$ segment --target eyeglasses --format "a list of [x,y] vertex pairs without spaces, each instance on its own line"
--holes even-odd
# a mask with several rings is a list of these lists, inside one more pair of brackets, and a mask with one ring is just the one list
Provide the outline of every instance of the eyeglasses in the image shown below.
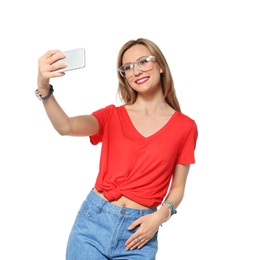
[[125,64],[121,66],[118,70],[122,77],[128,78],[132,76],[134,72],[134,64],[136,64],[138,69],[139,69],[142,71],[147,71],[152,69],[153,67],[153,63],[152,59],[156,59],[155,58],[154,56],[146,56],[148,57],[143,57],[136,61],[137,62],[129,63]]

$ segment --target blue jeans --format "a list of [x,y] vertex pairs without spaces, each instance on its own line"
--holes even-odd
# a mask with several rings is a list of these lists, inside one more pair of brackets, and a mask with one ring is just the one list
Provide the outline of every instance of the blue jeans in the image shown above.
[[134,221],[140,217],[147,214],[153,213],[157,209],[141,210],[117,206],[103,199],[92,190],[82,204],[74,223],[68,241],[66,255],[66,260],[146,260],[155,260],[156,254],[158,249],[157,232],[141,249],[127,250],[125,248],[125,241],[140,227],[138,227],[133,230],[128,230],[129,225]]

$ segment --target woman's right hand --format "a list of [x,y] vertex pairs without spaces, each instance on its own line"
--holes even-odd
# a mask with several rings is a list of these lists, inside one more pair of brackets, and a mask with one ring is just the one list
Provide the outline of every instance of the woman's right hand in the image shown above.
[[44,95],[44,93],[48,93],[49,90],[50,78],[60,77],[65,75],[65,73],[63,72],[58,72],[55,70],[61,69],[66,67],[68,65],[65,63],[54,63],[57,61],[62,59],[66,57],[66,55],[60,51],[58,50],[49,50],[42,56],[38,59],[38,76],[37,81],[38,87],[38,91]]
[[[45,109],[50,120],[52,124],[58,133],[62,135],[83,136],[89,136],[98,133],[99,129],[99,125],[97,120],[94,116],[90,115],[84,115],[69,117],[64,111],[58,103],[54,96],[52,94],[51,97],[47,98],[47,101],[43,102]],[[38,87],[38,91],[43,97],[49,93],[50,85],[50,78],[60,77],[65,75],[66,73],[55,71],[64,68],[68,65],[65,63],[54,63],[57,61],[62,59],[66,57],[66,55],[58,50],[49,50],[42,56],[38,60],[38,76],[37,81]]]

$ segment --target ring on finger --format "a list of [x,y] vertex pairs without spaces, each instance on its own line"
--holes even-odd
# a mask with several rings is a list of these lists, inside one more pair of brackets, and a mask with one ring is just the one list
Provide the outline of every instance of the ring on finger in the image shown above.
[[139,237],[137,237],[136,240],[138,242],[142,239]]

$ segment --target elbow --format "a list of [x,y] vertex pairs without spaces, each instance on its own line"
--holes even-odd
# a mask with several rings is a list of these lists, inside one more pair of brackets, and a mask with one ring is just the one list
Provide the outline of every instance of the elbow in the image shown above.
[[67,136],[67,134],[65,132],[57,131],[59,135],[63,136]]
[[70,129],[66,127],[64,128],[55,128],[55,129],[59,135],[64,136],[70,135]]

